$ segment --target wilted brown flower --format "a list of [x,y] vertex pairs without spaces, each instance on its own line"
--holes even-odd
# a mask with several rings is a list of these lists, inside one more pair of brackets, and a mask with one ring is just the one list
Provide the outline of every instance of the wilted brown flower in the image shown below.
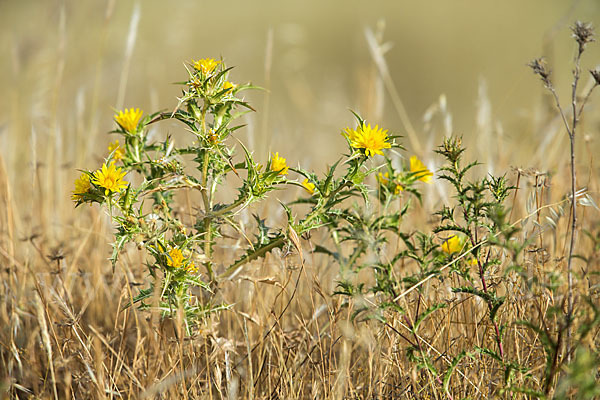
[[580,52],[582,52],[586,44],[594,41],[594,30],[591,23],[585,23],[580,21],[576,21],[574,25],[571,28],[573,33],[572,35],[579,44]]

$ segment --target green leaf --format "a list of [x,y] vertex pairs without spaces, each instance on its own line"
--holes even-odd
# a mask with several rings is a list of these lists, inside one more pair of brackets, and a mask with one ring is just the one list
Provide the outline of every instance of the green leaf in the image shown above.
[[490,349],[481,347],[475,346],[475,350],[480,353],[487,355],[491,357],[502,364],[503,364],[503,360],[498,353]]
[[365,122],[365,120],[360,117],[356,112],[351,109],[349,111],[355,116],[358,122],[358,125],[363,126]]
[[449,393],[449,386],[451,377],[454,371],[459,363],[463,358],[467,356],[472,358],[472,356],[464,351],[464,350],[455,356],[449,366],[444,375],[443,384],[443,389],[445,393]]
[[423,321],[430,315],[436,311],[447,307],[447,305],[443,303],[439,303],[430,307],[422,313],[420,314],[415,323],[413,327],[413,333],[417,333],[418,328]]

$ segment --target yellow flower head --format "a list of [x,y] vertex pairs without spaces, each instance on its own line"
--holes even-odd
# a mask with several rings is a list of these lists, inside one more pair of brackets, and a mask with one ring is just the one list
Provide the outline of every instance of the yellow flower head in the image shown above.
[[173,249],[169,251],[169,257],[167,261],[168,265],[174,268],[179,268],[183,265],[184,259],[184,257],[180,249],[177,248],[173,248]]
[[193,262],[189,261],[186,265],[184,256],[181,250],[177,248],[174,248],[169,251],[169,256],[167,260],[167,265],[174,268],[183,268],[186,272],[191,273],[197,273],[198,269]]
[[78,179],[74,181],[75,189],[72,193],[72,200],[77,202],[83,199],[83,194],[88,192],[91,186],[90,181],[89,175],[83,172]]
[[315,184],[311,182],[310,182],[306,177],[302,183],[302,184],[306,191],[310,193],[311,195],[314,194]]
[[120,141],[116,139],[114,143],[109,143],[108,150],[109,152],[113,154],[112,158],[117,161],[122,159],[124,154],[124,149],[120,147],[119,142]]
[[391,144],[388,141],[387,130],[382,130],[376,125],[372,128],[370,124],[360,126],[355,130],[348,128],[342,134],[346,136],[350,141],[351,148],[360,149],[364,149],[365,155],[370,156],[377,154],[383,155],[382,149],[391,148]]
[[93,183],[101,187],[105,188],[105,195],[107,195],[111,192],[118,192],[127,186],[128,182],[124,181],[123,178],[127,172],[123,171],[115,166],[113,161],[108,167],[105,162],[102,167],[102,168],[94,172]]
[[211,129],[208,133],[208,140],[211,144],[215,145],[220,143],[219,135],[212,130]]
[[448,238],[444,240],[441,246],[443,252],[447,253],[448,254],[453,254],[462,250],[463,246],[462,240],[456,235],[453,235]]
[[275,152],[271,160],[271,170],[274,171],[279,171],[279,175],[286,175],[288,172],[289,167],[288,167],[286,163],[286,159],[279,156],[278,152]]
[[138,108],[135,109],[131,108],[123,110],[119,111],[119,113],[114,115],[115,120],[125,131],[130,133],[134,133],[141,118],[143,113],[143,111]]
[[411,156],[410,161],[410,171],[414,173],[417,179],[430,184],[433,174],[416,156]]
[[192,59],[193,66],[196,70],[201,71],[203,75],[207,75],[211,73],[218,65],[222,61],[217,61],[212,58],[204,58],[206,59],[201,59],[196,61]]

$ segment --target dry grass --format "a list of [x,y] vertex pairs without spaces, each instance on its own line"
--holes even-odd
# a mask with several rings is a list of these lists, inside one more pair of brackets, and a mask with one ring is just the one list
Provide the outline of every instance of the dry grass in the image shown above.
[[[158,313],[124,307],[147,278],[141,253],[134,247],[128,248],[114,271],[107,259],[113,230],[100,208],[83,206],[73,211],[69,196],[74,169],[98,158],[94,140],[85,140],[78,132],[89,132],[92,139],[101,129],[97,118],[106,119],[108,114],[97,109],[102,95],[99,75],[106,66],[104,48],[98,49],[96,75],[89,104],[74,99],[68,118],[61,118],[59,94],[65,82],[64,69],[66,43],[60,26],[57,47],[45,60],[53,72],[39,83],[37,102],[28,108],[15,87],[10,93],[9,125],[2,127],[6,152],[0,152],[0,392],[6,398],[91,399],[143,398],[186,399],[295,399],[306,398],[349,399],[448,398],[434,377],[423,370],[418,371],[406,356],[407,338],[420,343],[442,372],[461,350],[496,346],[486,304],[472,296],[452,294],[449,288],[459,282],[431,280],[422,283],[426,296],[420,297],[413,292],[402,294],[397,303],[408,311],[408,321],[429,305],[443,301],[449,306],[424,321],[418,337],[412,337],[404,316],[391,314],[386,324],[375,321],[354,321],[349,317],[361,304],[333,294],[340,271],[329,259],[312,252],[319,235],[298,242],[296,251],[279,252],[250,265],[220,288],[222,299],[233,307],[207,319],[196,336],[184,337],[181,320],[161,320]],[[490,101],[482,88],[478,105],[479,139],[465,140],[471,154],[495,149],[478,157],[496,172],[505,170],[518,188],[511,199],[511,220],[521,228],[520,240],[533,239],[522,260],[531,278],[546,279],[548,272],[565,270],[569,228],[568,201],[569,185],[567,139],[560,120],[544,97],[537,113],[528,116],[521,130],[507,137],[489,115]],[[423,130],[428,136],[417,136],[377,44],[377,33],[367,33],[375,61],[365,86],[373,116],[379,112],[387,88],[414,151],[426,154],[451,129],[452,119],[444,98],[429,109]],[[521,280],[505,278],[497,270],[492,283],[507,299],[499,322],[525,320],[554,326],[558,321],[545,320],[545,310],[562,302],[550,290],[532,293]],[[597,238],[600,220],[597,208],[580,206],[576,254],[587,257],[587,262],[576,262],[575,299],[590,298],[598,304],[599,243],[581,232],[588,231]],[[503,371],[488,357],[478,354],[460,361],[448,386],[453,398],[490,398],[502,385]],[[522,326],[509,324],[505,336],[505,352],[532,370],[529,376],[519,375],[516,382],[542,390],[546,360],[539,336]],[[593,137],[599,117],[593,113],[598,102],[592,97],[577,151],[580,184],[594,200],[599,197]],[[424,204],[404,223],[408,226],[431,227],[431,210],[451,200],[448,187],[441,183],[426,188]],[[524,169],[511,168],[511,154],[524,152],[522,139],[529,131],[545,139],[529,148],[530,162]],[[125,66],[119,72],[118,103],[123,101],[134,44],[128,45]],[[275,200],[260,212],[276,224],[285,224]],[[216,257],[229,258],[238,241],[232,239],[231,248],[219,249]],[[598,353],[598,331],[585,345]],[[104,29],[109,29],[113,3],[108,4]],[[130,40],[135,42],[136,15],[132,16]],[[38,122],[28,125],[29,112],[40,113]],[[188,206],[183,200],[180,212],[185,215]],[[505,398],[529,398],[524,393]],[[16,56],[13,68],[34,68],[18,65]],[[405,272],[415,267],[404,264]]]
[[[439,392],[436,381],[422,372],[418,373],[406,357],[404,335],[410,335],[405,322],[400,316],[392,316],[386,326],[375,321],[356,323],[349,322],[353,305],[332,294],[337,268],[310,254],[311,242],[303,243],[307,260],[275,255],[246,268],[242,274],[222,287],[223,299],[235,306],[217,318],[209,318],[197,336],[185,339],[178,321],[160,321],[156,314],[123,308],[137,284],[145,280],[136,249],[129,251],[114,273],[105,258],[108,250],[105,243],[111,239],[103,217],[95,208],[83,211],[88,218],[78,217],[79,226],[70,226],[73,236],[64,241],[75,245],[53,245],[47,234],[11,239],[5,232],[0,252],[3,262],[1,354],[4,382],[12,398],[27,398],[32,394],[46,398],[425,398]],[[486,306],[472,297],[449,295],[448,284],[427,282],[422,308],[439,301],[448,301],[449,308],[425,321],[419,339],[439,365],[448,365],[458,349],[493,346],[492,330],[486,318]],[[451,392],[457,397],[487,398],[502,379],[502,372],[486,358],[480,356],[460,364],[451,383]],[[518,282],[496,282],[505,289],[508,299],[501,320],[538,319],[538,312],[560,300],[547,295],[532,299]],[[510,327],[506,335],[505,352],[536,371],[545,368],[544,355],[537,337],[522,327]],[[566,227],[540,236],[541,247],[533,246],[525,262],[535,275],[565,263],[551,254],[561,254]],[[3,178],[3,204],[7,205],[2,224],[14,231],[14,224],[6,217],[15,211],[5,195],[10,187]],[[417,297],[407,294],[398,303],[412,314],[417,308]],[[588,290],[582,281],[576,292],[586,294]],[[594,263],[589,272],[598,271]],[[525,197],[526,188],[517,197]]]

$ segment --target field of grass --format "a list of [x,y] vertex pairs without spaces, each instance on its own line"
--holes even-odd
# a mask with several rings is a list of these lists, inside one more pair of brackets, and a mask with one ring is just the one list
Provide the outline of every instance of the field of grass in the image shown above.
[[[598,166],[600,48],[588,30],[600,23],[600,8],[595,1],[466,1],[435,5],[407,1],[364,3],[356,1],[236,4],[111,0],[90,2],[0,2],[0,43],[7,51],[0,64],[0,104],[0,399],[466,399],[600,399],[600,222]],[[124,184],[101,166],[122,168]],[[143,109],[142,119],[126,110]]]

